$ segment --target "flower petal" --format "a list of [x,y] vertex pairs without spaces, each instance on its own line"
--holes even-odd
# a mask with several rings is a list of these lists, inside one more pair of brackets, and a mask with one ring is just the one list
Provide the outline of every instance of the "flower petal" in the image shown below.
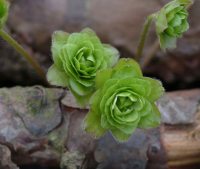
[[116,66],[114,67],[113,71],[112,78],[118,78],[135,77],[142,77],[142,72],[138,63],[132,59],[122,58],[124,59],[120,59]]
[[153,128],[159,126],[161,119],[161,115],[158,109],[155,104],[152,104],[152,111],[146,116],[142,117],[138,125],[139,128]]
[[104,47],[106,60],[107,60],[108,67],[110,67],[114,66],[117,62],[119,58],[120,55],[118,50],[110,45],[109,44],[105,44],[103,45]]
[[52,42],[51,51],[53,56],[53,60],[55,64],[56,64],[58,68],[62,67],[62,61],[60,59],[59,54],[62,47],[63,49],[63,45],[67,44],[67,40],[69,36],[69,34],[65,32],[61,31],[55,31],[52,36]]
[[91,102],[92,100],[92,104],[91,108],[84,121],[84,130],[90,133],[94,136],[98,138],[99,137],[103,135],[106,131],[106,129],[102,128],[101,125],[101,112],[100,114],[98,106],[99,102],[100,97],[101,99],[101,94],[99,89],[92,97]]
[[111,129],[111,132],[114,137],[116,140],[116,141],[123,142],[127,141],[130,137],[132,134],[127,134],[122,132],[122,131],[114,129]]
[[66,87],[68,86],[68,78],[66,74],[64,73],[66,72],[62,72],[54,65],[52,65],[48,70],[47,74],[47,78],[48,82],[52,85]]

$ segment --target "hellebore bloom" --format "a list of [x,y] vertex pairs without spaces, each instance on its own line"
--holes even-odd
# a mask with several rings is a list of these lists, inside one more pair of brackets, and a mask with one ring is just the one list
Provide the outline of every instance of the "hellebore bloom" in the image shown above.
[[187,9],[192,3],[192,1],[190,0],[175,0],[167,4],[157,13],[156,14],[156,29],[157,33],[160,43],[160,45],[162,49],[171,48],[175,48],[176,46],[176,42],[177,38],[180,38],[183,34],[185,32],[189,29],[189,25],[187,20],[188,18],[188,13]]
[[47,74],[47,78],[50,84],[63,87],[68,87],[71,91],[77,100],[81,105],[86,105],[90,97],[93,93],[95,89],[95,79],[97,71],[111,67],[116,63],[119,57],[119,54],[117,50],[111,46],[106,44],[102,44],[96,34],[91,30],[91,29],[87,28],[79,33],[74,33],[70,34],[60,31],[54,32],[52,40],[52,52],[54,64],[50,67]]
[[9,7],[9,3],[5,0],[0,0],[0,29],[2,29],[7,19],[8,15]]
[[112,68],[100,71],[97,73],[96,82],[96,86],[97,90],[91,98],[91,108],[84,121],[84,129],[91,134],[97,138],[103,135],[106,131],[110,131],[115,138],[119,141],[126,141],[132,134],[136,128],[150,128],[158,126],[160,123],[160,113],[155,104],[155,101],[163,94],[164,90],[160,81],[143,76],[139,65],[132,59],[120,59],[116,66]]

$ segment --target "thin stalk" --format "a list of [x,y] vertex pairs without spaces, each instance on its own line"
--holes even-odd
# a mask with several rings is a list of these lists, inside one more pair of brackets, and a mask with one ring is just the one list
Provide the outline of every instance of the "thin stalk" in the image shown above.
[[145,43],[148,33],[150,27],[153,19],[154,18],[154,14],[149,16],[148,16],[144,24],[142,32],[140,36],[139,42],[136,53],[136,60],[139,61],[140,61],[143,51],[143,50]]
[[159,50],[160,44],[158,40],[156,40],[153,44],[148,51],[146,56],[143,56],[145,57],[141,60],[141,64],[142,68],[145,68],[151,61],[155,56],[157,51]]
[[5,31],[1,29],[0,32],[0,36],[7,42],[20,54],[29,62],[40,77],[46,82],[46,77],[45,73],[37,61],[37,60],[34,59],[21,45],[6,32]]

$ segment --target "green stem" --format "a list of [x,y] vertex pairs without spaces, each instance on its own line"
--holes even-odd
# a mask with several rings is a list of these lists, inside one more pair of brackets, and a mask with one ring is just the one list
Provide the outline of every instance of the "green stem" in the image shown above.
[[0,36],[6,41],[20,54],[29,62],[40,77],[46,82],[46,77],[45,73],[37,61],[31,56],[30,55],[16,40],[11,37],[8,33],[1,29],[0,32]]
[[143,51],[144,46],[148,33],[148,31],[151,25],[152,21],[154,17],[154,13],[153,15],[148,16],[144,24],[142,32],[140,36],[138,47],[137,46],[136,59],[138,61],[140,61]]

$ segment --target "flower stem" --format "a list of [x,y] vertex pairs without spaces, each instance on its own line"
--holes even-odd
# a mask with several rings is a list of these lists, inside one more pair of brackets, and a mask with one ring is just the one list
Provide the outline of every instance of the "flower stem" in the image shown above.
[[14,39],[6,32],[2,29],[0,31],[0,36],[7,42],[20,54],[29,62],[40,77],[46,82],[46,77],[45,73],[39,64],[25,49]]
[[141,63],[141,67],[144,68],[147,66],[148,66],[148,65],[155,56],[157,51],[159,50],[160,44],[158,40],[156,40],[147,52],[147,55],[143,57],[140,63]]
[[142,32],[140,36],[139,42],[136,53],[136,60],[139,61],[140,61],[143,51],[144,46],[148,33],[148,31],[151,25],[152,21],[154,17],[154,13],[153,15],[149,15],[146,20],[144,24]]

